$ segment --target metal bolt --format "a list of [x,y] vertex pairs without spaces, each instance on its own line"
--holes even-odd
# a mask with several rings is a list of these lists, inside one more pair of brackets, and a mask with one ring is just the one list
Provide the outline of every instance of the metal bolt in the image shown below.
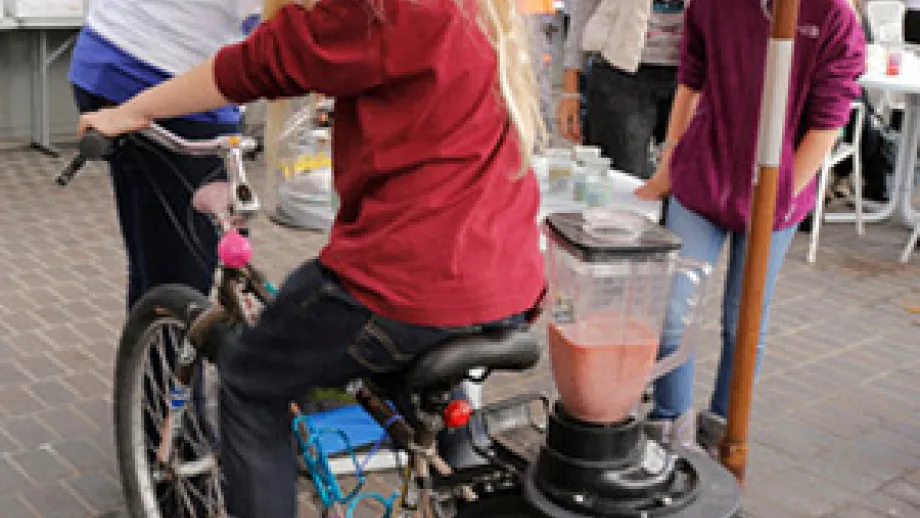
[[584,503],[586,499],[584,495],[580,494],[577,494],[573,496],[573,498],[574,502],[578,504],[582,504]]

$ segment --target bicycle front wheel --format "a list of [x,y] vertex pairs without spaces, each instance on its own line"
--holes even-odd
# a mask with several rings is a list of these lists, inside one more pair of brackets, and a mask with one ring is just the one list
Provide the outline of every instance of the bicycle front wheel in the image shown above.
[[[114,397],[115,440],[121,480],[131,518],[188,518],[225,516],[217,458],[217,373],[214,366],[202,360],[197,360],[189,384],[191,394],[180,413],[170,415],[170,406],[178,402],[170,394],[177,385],[177,369],[190,315],[208,307],[209,301],[201,294],[187,287],[175,285],[166,285],[152,289],[133,308],[124,327],[116,359]],[[171,438],[172,454],[163,462],[162,447],[169,428],[175,431]],[[178,425],[170,428],[170,418]]]

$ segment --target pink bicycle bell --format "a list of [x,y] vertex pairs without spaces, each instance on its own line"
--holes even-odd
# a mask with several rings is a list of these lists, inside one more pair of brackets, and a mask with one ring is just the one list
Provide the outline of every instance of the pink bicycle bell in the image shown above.
[[252,256],[252,248],[248,239],[240,234],[235,228],[223,234],[221,238],[217,250],[219,259],[227,267],[238,269],[244,268],[249,262]]

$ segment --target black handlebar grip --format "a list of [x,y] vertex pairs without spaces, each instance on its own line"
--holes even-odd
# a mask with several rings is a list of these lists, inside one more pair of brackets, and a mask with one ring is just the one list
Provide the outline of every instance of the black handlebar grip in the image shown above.
[[59,174],[55,180],[58,185],[63,187],[68,185],[78,171],[82,168],[86,161],[86,159],[79,153],[63,171]]
[[77,155],[57,177],[55,180],[59,186],[67,186],[80,169],[84,166],[87,161],[108,159],[113,153],[115,146],[115,142],[113,138],[107,137],[95,130],[89,129],[81,138],[78,145],[78,151]]
[[79,143],[79,155],[86,160],[101,160],[109,157],[112,153],[114,149],[114,139],[106,136],[93,129],[89,129],[82,137]]

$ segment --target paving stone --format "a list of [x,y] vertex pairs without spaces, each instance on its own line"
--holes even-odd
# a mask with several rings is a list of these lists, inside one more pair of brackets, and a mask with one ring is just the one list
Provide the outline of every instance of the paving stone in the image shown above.
[[882,513],[878,510],[866,507],[859,503],[853,503],[844,506],[836,510],[832,513],[825,516],[828,518],[877,518],[890,517],[895,518],[900,516],[896,511],[894,514]]
[[73,469],[62,461],[59,456],[51,452],[50,448],[30,451],[12,456],[11,461],[17,465],[31,480],[37,483],[43,483],[52,482],[69,475],[73,473]]
[[86,339],[79,334],[68,324],[57,324],[42,331],[54,344],[58,344],[58,347],[68,348],[77,347],[85,341]]
[[69,320],[69,315],[57,306],[57,300],[53,293],[46,295],[41,295],[42,299],[36,300],[37,305],[45,302],[46,300],[54,304],[42,306],[35,311],[39,319],[43,322],[45,327],[51,327],[60,325]]
[[6,430],[6,434],[19,444],[23,448],[27,450],[32,450],[38,447],[51,442],[59,438],[51,430],[33,417],[25,417],[3,421],[1,427]]
[[104,380],[93,372],[83,372],[64,377],[62,379],[64,383],[82,397],[90,397],[105,393],[109,391],[112,383],[108,380]]
[[904,475],[903,480],[908,483],[915,486],[920,487],[920,469],[916,469],[910,471]]
[[836,507],[852,498],[852,493],[819,476],[795,469],[766,474],[758,479],[748,479],[745,487],[756,487],[759,495],[768,495],[773,500],[781,504],[786,509],[795,511],[803,516],[818,517],[833,512]]
[[791,508],[782,502],[781,497],[777,499],[758,493],[754,495],[745,495],[742,500],[742,510],[744,518],[776,518],[780,517],[787,518],[812,518],[814,517],[800,510]]
[[29,414],[42,409],[41,401],[21,387],[8,387],[0,390],[0,408],[9,415],[18,416]]
[[109,465],[108,459],[94,446],[90,442],[82,440],[65,440],[67,441],[57,442],[52,445],[52,449],[57,455],[63,459],[78,472],[98,470]]
[[0,459],[0,496],[8,495],[18,493],[26,489],[30,486],[30,482],[22,472],[7,459]]
[[112,410],[111,403],[105,399],[109,396],[106,394],[105,396],[84,400],[73,405],[73,409],[79,413],[92,423],[101,428],[112,422]]
[[898,480],[883,487],[883,492],[888,495],[914,506],[920,515],[920,487],[911,484],[905,481]]
[[44,381],[31,383],[25,386],[28,391],[37,397],[48,407],[52,407],[69,404],[77,400],[78,394],[59,381],[55,380]]
[[121,487],[119,482],[106,472],[97,471],[84,473],[64,482],[82,501],[87,503],[94,511],[94,515],[111,514],[117,513],[123,506],[123,496]]
[[35,417],[44,424],[47,428],[58,436],[64,438],[81,438],[98,434],[101,427],[90,420],[70,407],[59,407],[36,413]]
[[60,484],[50,484],[28,490],[23,493],[24,500],[36,510],[40,516],[50,518],[88,518],[94,511],[83,503],[66,487]]
[[0,361],[0,387],[20,385],[29,379],[23,370],[18,364],[11,361]]
[[54,361],[63,366],[71,372],[81,372],[93,369],[96,365],[92,358],[86,352],[73,348],[75,344],[67,344],[68,349],[63,349],[52,352],[48,354]]
[[43,323],[33,311],[18,309],[3,320],[7,322],[20,332],[25,332],[37,330],[43,327]]
[[18,497],[9,496],[7,497],[0,497],[0,512],[4,518],[42,518],[36,514]]
[[10,435],[1,429],[0,430],[0,458],[6,458],[15,453],[19,452],[21,447],[16,441],[12,439]]
[[48,352],[53,349],[53,345],[46,337],[42,335],[40,331],[32,331],[28,332],[22,332],[16,335],[14,340],[10,340],[14,347],[23,355],[31,356]]
[[35,356],[24,357],[17,360],[19,367],[33,380],[42,380],[58,376],[64,372],[63,368],[48,357],[44,355],[33,355]]
[[915,518],[920,517],[920,509],[910,504],[898,499],[879,492],[874,492],[859,500],[862,505],[874,510],[881,516],[893,518]]

